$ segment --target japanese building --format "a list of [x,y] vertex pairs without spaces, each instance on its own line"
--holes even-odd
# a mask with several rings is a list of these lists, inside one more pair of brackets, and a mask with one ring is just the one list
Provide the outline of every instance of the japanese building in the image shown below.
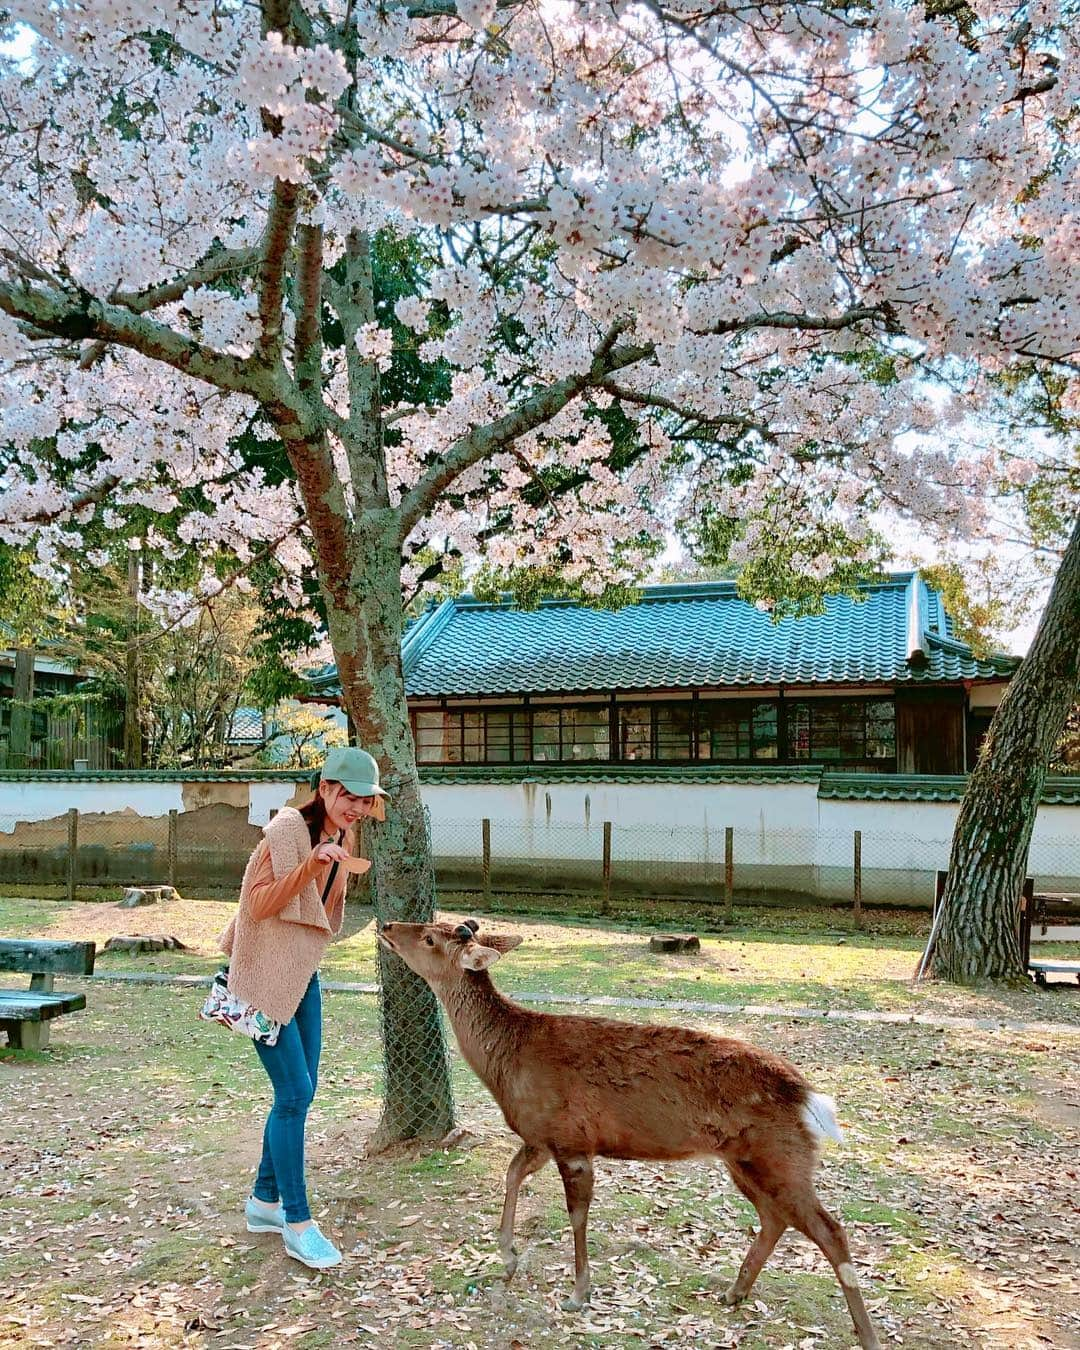
[[[831,597],[821,615],[774,620],[739,597],[732,582],[646,587],[639,602],[614,612],[551,599],[531,612],[461,596],[429,610],[407,630],[401,651],[419,764],[425,768],[486,765],[503,781],[516,767],[534,773],[573,766],[595,779],[628,765],[819,767],[842,773],[956,775],[970,769],[988,722],[1019,659],[997,655],[981,658],[955,637],[940,595],[913,571],[862,586],[859,599]],[[325,698],[337,692],[332,667],[311,680],[311,696]]]

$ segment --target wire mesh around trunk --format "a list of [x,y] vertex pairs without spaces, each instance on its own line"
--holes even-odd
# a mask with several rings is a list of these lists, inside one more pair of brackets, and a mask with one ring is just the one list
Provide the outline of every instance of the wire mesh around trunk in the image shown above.
[[[378,947],[380,1026],[383,1054],[382,1093],[383,1105],[379,1124],[369,1146],[375,1150],[396,1142],[412,1139],[442,1139],[454,1126],[454,1107],[446,1026],[443,1010],[431,988],[397,957]],[[377,867],[372,871],[371,900],[377,921],[431,922],[436,912],[436,892],[431,850],[430,820],[426,809],[423,813],[423,833],[401,870],[394,869],[387,885],[387,871]],[[409,876],[409,894],[401,895],[401,877]]]

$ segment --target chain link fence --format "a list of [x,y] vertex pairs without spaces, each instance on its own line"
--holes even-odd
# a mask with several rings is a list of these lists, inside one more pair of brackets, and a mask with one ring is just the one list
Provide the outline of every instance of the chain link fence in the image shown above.
[[[820,903],[930,906],[936,872],[947,867],[950,839],[891,832],[646,824],[439,818],[431,826],[429,855],[434,857],[434,881],[441,890],[479,892],[489,896],[509,892],[593,895],[600,911],[612,895],[703,900],[718,904],[810,905]],[[148,818],[125,812],[90,816],[73,810],[52,820],[28,824],[0,815],[0,884],[63,887],[74,897],[89,888],[170,885],[184,895],[235,897],[246,862],[262,831],[236,811],[208,830],[205,820],[197,829],[184,811]],[[1080,892],[1080,836],[1046,836],[1035,830],[1028,868],[1038,892]],[[416,877],[417,895],[434,895],[434,883]],[[418,840],[416,864],[428,865]],[[377,912],[381,897],[371,896]]]
[[[583,892],[598,895],[601,907],[612,894],[712,900],[719,904],[797,905],[844,901],[870,904],[930,906],[936,871],[947,868],[951,839],[881,832],[670,825],[621,825],[603,821],[584,824],[550,821],[537,825],[519,821],[439,820],[434,824],[433,839],[437,873],[442,888],[483,891]],[[1035,835],[1029,867],[1039,891],[1080,891],[1080,838]]]

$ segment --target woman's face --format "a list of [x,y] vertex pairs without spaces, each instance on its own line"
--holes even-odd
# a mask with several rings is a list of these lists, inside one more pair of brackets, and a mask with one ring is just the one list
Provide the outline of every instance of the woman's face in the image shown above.
[[319,788],[326,810],[328,826],[334,831],[339,831],[347,828],[363,817],[372,815],[378,799],[374,796],[357,796],[347,791],[342,784],[335,782],[321,782]]

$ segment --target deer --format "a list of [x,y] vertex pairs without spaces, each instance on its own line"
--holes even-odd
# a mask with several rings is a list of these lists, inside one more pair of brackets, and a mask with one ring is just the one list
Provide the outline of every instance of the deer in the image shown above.
[[760,1227],[724,1300],[731,1307],[745,1299],[785,1230],[795,1228],[819,1247],[837,1275],[862,1350],[881,1350],[861,1293],[844,1228],[819,1202],[813,1181],[823,1140],[843,1138],[832,1099],[815,1091],[794,1063],[744,1041],[676,1026],[644,1024],[589,1016],[557,1015],[526,1008],[500,993],[487,973],[493,964],[522,943],[520,935],[481,931],[476,919],[457,924],[386,922],[378,932],[379,942],[428,983],[445,1008],[464,1059],[494,1097],[508,1126],[523,1141],[508,1167],[498,1241],[508,1286],[518,1265],[513,1232],[519,1192],[524,1180],[553,1160],[561,1176],[573,1238],[575,1279],[572,1296],[561,1306],[575,1312],[588,1302],[591,1286],[586,1229],[594,1187],[593,1158],[667,1162],[715,1155],[722,1160],[736,1187],[756,1208]]

